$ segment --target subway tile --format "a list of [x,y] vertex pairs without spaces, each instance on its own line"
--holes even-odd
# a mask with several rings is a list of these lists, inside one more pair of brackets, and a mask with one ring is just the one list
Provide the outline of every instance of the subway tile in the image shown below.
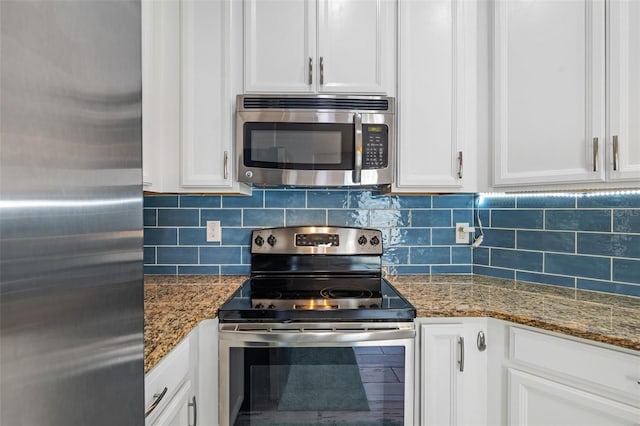
[[329,226],[344,226],[365,227],[369,227],[369,210],[351,209],[343,209],[335,210],[329,209],[327,215],[327,221]]
[[460,195],[447,195],[433,196],[432,201],[433,208],[465,208],[469,209],[473,208],[474,195],[470,194],[464,194]]
[[543,225],[543,210],[504,210],[496,209],[491,211],[490,226],[498,228],[531,229],[542,229]]
[[473,271],[473,266],[469,264],[470,265],[431,265],[431,274],[471,274]]
[[411,210],[411,227],[453,227],[451,219],[451,210],[445,210]]
[[250,270],[249,265],[221,265],[220,270],[221,275],[250,275]]
[[491,266],[530,271],[542,272],[542,268],[543,254],[538,252],[533,252],[510,250],[496,249],[492,249],[491,253],[490,262]]
[[490,211],[491,210],[481,209],[476,213],[476,217],[474,217],[474,226],[476,226],[480,227],[480,223],[478,221],[478,216],[482,225],[482,228],[486,228],[490,226]]
[[409,210],[396,210],[389,209],[385,210],[371,210],[370,215],[370,226],[374,228],[387,227],[405,227],[409,225]]
[[251,261],[251,257],[250,246],[242,246],[241,249],[241,263],[244,264],[250,265]]
[[144,228],[144,245],[150,246],[165,245],[177,245],[177,228]]
[[287,226],[323,225],[326,225],[326,210],[322,209],[285,209],[285,222]]
[[212,245],[220,245],[220,242],[206,242],[206,228],[178,228],[178,244],[182,246]]
[[347,208],[349,195],[347,191],[342,191],[338,190],[328,191],[311,190],[307,192],[307,208]]
[[385,250],[383,254],[382,263],[388,265],[392,265],[409,264],[409,248],[405,247],[390,247]]
[[243,209],[243,226],[248,227],[276,227],[284,225],[284,209]]
[[151,265],[144,265],[143,271],[145,275],[177,275],[177,266],[161,265],[163,266]]
[[158,209],[158,226],[199,226],[199,209]]
[[390,234],[390,244],[393,245],[416,246],[425,246],[431,244],[431,233],[429,228],[405,228],[399,229],[395,228],[395,235],[393,231]]
[[605,279],[609,279],[611,274],[610,258],[579,255],[558,254],[550,253],[545,253],[545,268],[544,272],[551,274],[555,274],[586,278]]
[[578,208],[640,208],[640,194],[614,194],[610,195],[588,195],[578,198]]
[[420,195],[416,195],[412,196],[408,195],[404,195],[397,198],[398,204],[394,207],[405,209],[427,209],[431,208],[432,200],[432,196]]
[[397,275],[416,275],[431,274],[431,265],[402,265],[395,267],[395,271]]
[[271,190],[265,192],[264,196],[265,208],[304,208],[306,204],[306,192],[299,190]]
[[631,283],[640,284],[640,260],[635,260],[617,259],[613,258],[613,280],[626,283]]
[[456,234],[454,228],[433,228],[431,232],[432,236],[432,240],[431,245],[452,245],[456,244],[455,239]]
[[410,250],[410,264],[450,264],[451,260],[450,247],[412,247]]
[[240,196],[242,195],[234,196],[224,196],[222,199],[222,208],[260,208],[264,207],[264,190],[256,190],[254,189],[251,196]]
[[627,284],[608,281],[603,281],[583,279],[577,279],[577,287],[580,289],[625,295],[630,296],[640,297],[640,285]]
[[453,224],[460,223],[467,223],[471,225],[469,226],[474,226],[474,211],[471,209],[453,209]]
[[216,265],[212,266],[211,265],[201,266],[194,266],[190,265],[184,266],[178,265],[178,275],[220,275],[220,267]]
[[484,266],[478,265],[473,265],[473,273],[478,275],[482,275],[491,277],[507,279],[514,280],[515,278],[515,271],[508,269],[502,269]]
[[157,264],[198,264],[198,247],[157,247]]
[[516,204],[516,200],[515,196],[494,197],[486,196],[480,196],[478,203],[479,207],[483,209],[506,208],[515,208]]
[[463,246],[461,247],[451,247],[451,259],[453,264],[472,264],[472,248],[469,246]]
[[147,227],[147,226],[151,227],[157,225],[157,209],[145,208],[143,211],[143,226]]
[[485,247],[480,247],[473,249],[472,256],[473,254],[473,263],[479,265],[484,265],[488,266],[489,265],[490,253],[490,249]]
[[225,245],[250,245],[251,239],[252,229],[248,228],[222,228],[222,243]]
[[178,207],[178,196],[176,195],[166,196],[146,195],[143,203],[145,208],[156,207]]
[[154,247],[144,247],[143,252],[144,264],[155,264],[156,262],[156,248]]
[[206,227],[206,221],[220,221],[222,227],[226,227],[242,226],[242,209],[201,209],[201,221],[200,226]]
[[571,253],[575,253],[575,232],[543,231],[535,231],[517,230],[517,248],[519,249]]
[[515,230],[493,229],[484,229],[483,245],[486,247],[515,248],[515,238],[516,232]]
[[516,271],[516,280],[520,281],[552,285],[560,286],[564,287],[575,288],[575,278],[571,277],[560,276],[547,274],[527,272],[521,271]]
[[640,235],[612,234],[590,233],[578,233],[577,238],[577,251],[581,254],[589,254],[614,257],[623,257],[640,259]]
[[221,208],[221,196],[201,195],[181,195],[179,200],[181,208],[193,207],[202,208]]
[[218,264],[222,265],[229,264],[241,264],[241,251],[240,247],[202,247],[200,250],[200,264]]
[[630,210],[632,209],[615,209],[614,212],[613,232],[636,233],[640,233],[640,209]]
[[517,197],[517,208],[575,208],[576,204],[576,196],[533,196],[521,195]]
[[368,190],[364,190],[360,191],[350,191],[348,197],[348,208],[365,209],[386,209],[391,208],[391,197],[386,195],[381,195]]
[[551,230],[564,230],[587,231],[605,231],[609,232],[611,229],[611,210],[546,210],[545,228]]

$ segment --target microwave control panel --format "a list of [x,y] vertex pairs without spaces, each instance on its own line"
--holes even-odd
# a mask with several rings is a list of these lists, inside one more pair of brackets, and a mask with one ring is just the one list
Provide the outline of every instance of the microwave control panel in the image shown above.
[[363,169],[380,169],[388,167],[388,127],[383,124],[363,124],[362,127],[363,149],[362,166]]

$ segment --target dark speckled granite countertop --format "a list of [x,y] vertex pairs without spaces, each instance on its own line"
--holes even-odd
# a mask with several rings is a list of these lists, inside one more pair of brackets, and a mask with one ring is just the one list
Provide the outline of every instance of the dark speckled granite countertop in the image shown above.
[[[478,276],[410,275],[386,278],[417,308],[417,317],[492,317],[631,349],[640,350],[640,298],[623,296],[552,286],[517,282]],[[215,317],[218,308],[247,277],[236,276],[145,276],[145,324],[144,331],[145,353],[145,371],[146,373],[202,320]]]

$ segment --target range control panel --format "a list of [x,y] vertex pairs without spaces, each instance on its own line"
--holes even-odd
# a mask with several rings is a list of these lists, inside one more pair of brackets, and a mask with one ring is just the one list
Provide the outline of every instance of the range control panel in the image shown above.
[[364,228],[313,226],[303,226],[301,227],[285,227],[261,229],[252,231],[251,253],[274,254],[314,254],[337,255],[352,255],[367,254],[382,255],[382,235],[380,230]]

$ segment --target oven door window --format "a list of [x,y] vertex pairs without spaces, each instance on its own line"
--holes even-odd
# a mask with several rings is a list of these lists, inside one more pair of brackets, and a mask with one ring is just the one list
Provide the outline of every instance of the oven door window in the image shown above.
[[243,155],[245,166],[265,168],[309,170],[349,170],[353,168],[354,158],[354,137],[352,124],[328,123],[295,123],[279,122],[275,123],[253,122],[244,123],[244,151]]
[[353,425],[404,425],[405,375],[405,346],[356,346],[345,347],[231,348],[230,357],[230,417],[232,425],[305,425],[328,424]]

